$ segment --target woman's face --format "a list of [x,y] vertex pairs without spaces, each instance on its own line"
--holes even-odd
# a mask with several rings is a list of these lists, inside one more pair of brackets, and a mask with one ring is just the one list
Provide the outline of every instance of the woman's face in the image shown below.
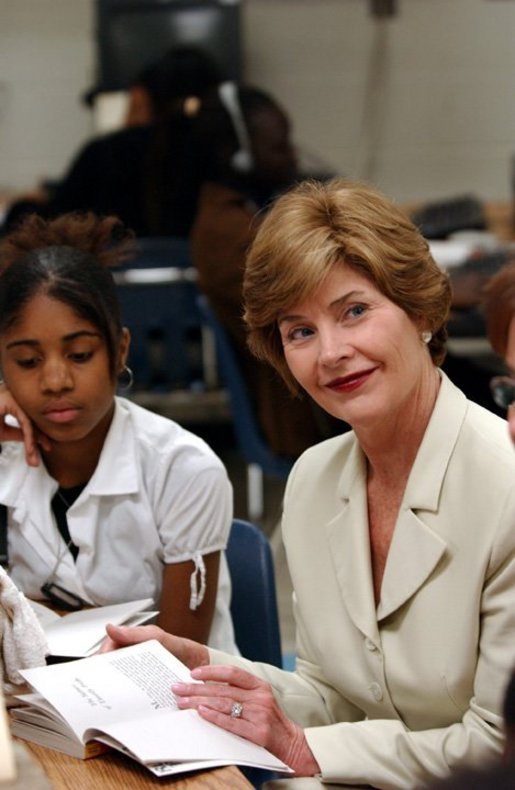
[[293,376],[321,407],[334,416],[347,422],[354,428],[371,426],[377,420],[384,421],[401,417],[407,406],[416,400],[425,385],[427,373],[434,376],[434,366],[420,331],[404,311],[385,296],[368,280],[347,266],[337,266],[333,270],[315,295],[301,304],[296,304],[278,319],[286,362]]
[[[115,383],[110,372],[109,357],[105,341],[97,327],[78,315],[67,304],[38,293],[26,305],[15,322],[0,338],[0,358],[4,379],[14,398],[39,429],[55,441],[80,441],[94,432],[105,433],[111,421]],[[120,348],[120,366],[124,364],[129,339],[124,335]]]

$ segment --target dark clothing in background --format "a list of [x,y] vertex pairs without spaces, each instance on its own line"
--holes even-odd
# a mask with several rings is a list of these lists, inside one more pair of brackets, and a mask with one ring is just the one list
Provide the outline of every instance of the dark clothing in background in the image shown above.
[[159,163],[156,156],[159,131],[155,126],[136,126],[119,130],[97,138],[85,145],[73,161],[65,177],[57,183],[48,202],[43,204],[23,202],[12,206],[6,218],[5,226],[6,230],[24,214],[33,211],[45,217],[51,217],[71,211],[93,211],[100,215],[115,215],[138,236],[150,236],[165,235],[187,237],[196,211],[196,194],[174,181],[177,196],[161,193],[166,181],[166,168],[171,166],[171,159],[167,164]]
[[255,359],[247,348],[245,327],[242,317],[242,287],[246,252],[259,223],[258,205],[241,191],[223,184],[207,183],[201,189],[198,212],[191,234],[191,253],[193,262],[199,273],[199,287],[209,300],[219,320],[231,337],[250,391],[255,403],[260,425],[267,442],[278,455],[295,458],[309,446],[347,429],[346,424],[327,415],[306,394],[301,398],[292,396],[281,378],[269,365]]

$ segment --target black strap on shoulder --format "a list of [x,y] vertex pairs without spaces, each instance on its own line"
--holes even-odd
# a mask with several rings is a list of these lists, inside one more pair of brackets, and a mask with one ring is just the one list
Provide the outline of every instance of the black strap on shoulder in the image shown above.
[[7,530],[7,506],[0,503],[0,565],[4,568],[8,568],[8,553]]

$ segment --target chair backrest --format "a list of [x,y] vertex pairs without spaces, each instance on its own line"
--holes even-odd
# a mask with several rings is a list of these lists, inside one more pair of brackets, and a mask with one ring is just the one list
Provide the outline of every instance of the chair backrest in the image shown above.
[[202,318],[214,334],[217,358],[221,379],[229,391],[236,437],[240,451],[248,464],[258,464],[268,476],[278,479],[286,479],[291,469],[293,462],[275,455],[263,437],[259,426],[252,401],[245,382],[232,344],[225,330],[218,320],[204,295],[198,295],[197,304]]
[[192,266],[189,251],[189,243],[187,238],[177,237],[155,236],[157,237],[139,237],[136,242],[136,252],[134,257],[120,268],[122,269],[175,266],[176,267],[187,268]]
[[241,653],[244,657],[282,667],[282,654],[272,550],[265,534],[254,523],[234,518],[226,551],[232,585],[231,611],[235,632],[236,641]]
[[138,239],[138,252],[135,258],[113,273],[117,284],[123,323],[130,329],[132,337],[128,363],[133,370],[136,390],[162,390],[195,388],[202,385],[202,324],[197,304],[198,291],[195,282],[195,271],[190,263],[187,240],[180,237]]

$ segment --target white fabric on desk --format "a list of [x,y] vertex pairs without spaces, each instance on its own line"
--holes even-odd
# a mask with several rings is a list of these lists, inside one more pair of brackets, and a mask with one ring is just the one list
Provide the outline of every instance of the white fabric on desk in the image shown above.
[[42,628],[33,610],[23,594],[16,587],[3,568],[0,568],[0,628],[4,685],[5,691],[9,694],[13,692],[13,685],[25,683],[18,672],[19,669],[45,665],[45,657],[48,651],[47,641]]

